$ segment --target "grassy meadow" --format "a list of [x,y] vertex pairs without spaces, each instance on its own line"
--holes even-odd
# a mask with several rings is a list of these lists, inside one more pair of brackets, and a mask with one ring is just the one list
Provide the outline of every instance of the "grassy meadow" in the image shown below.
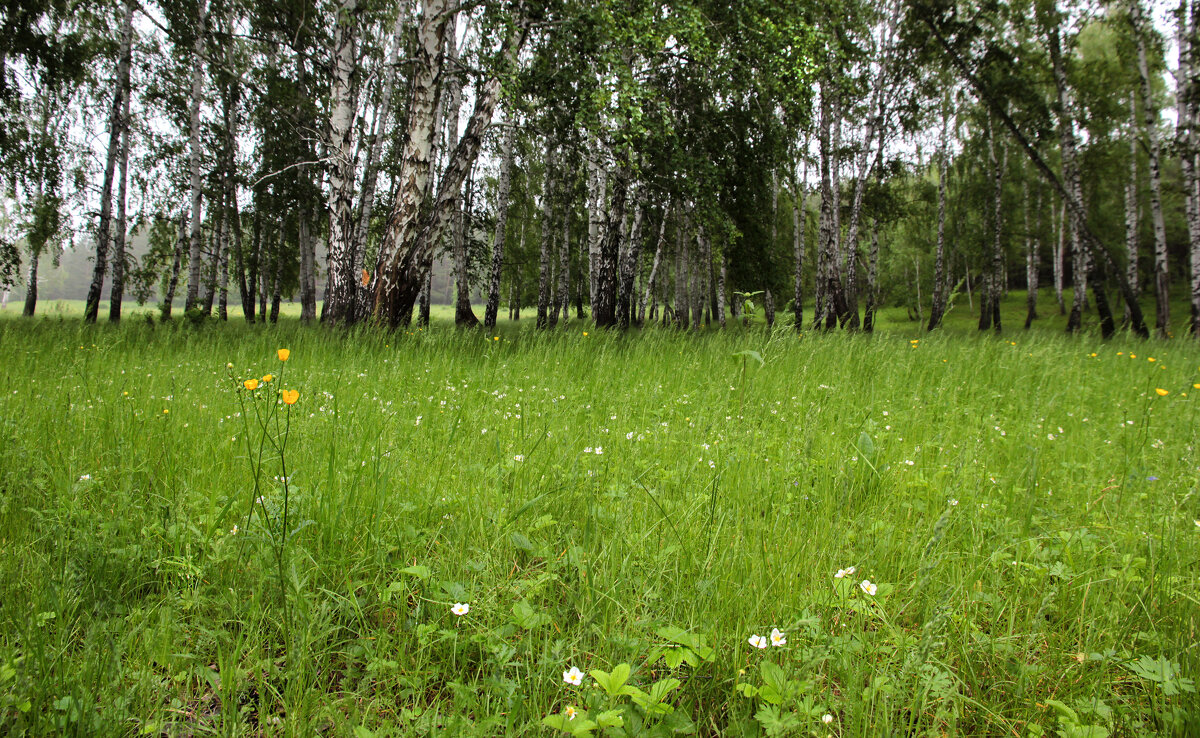
[[1196,686],[1200,608],[1200,347],[1183,339],[1167,343],[1021,332],[1015,314],[1004,337],[894,330],[870,336],[741,330],[690,336],[659,330],[620,336],[583,326],[541,336],[527,319],[490,336],[446,327],[391,334],[279,326],[154,324],[84,327],[75,319],[0,322],[0,735],[37,735],[622,736],[1144,736],[1200,734]]

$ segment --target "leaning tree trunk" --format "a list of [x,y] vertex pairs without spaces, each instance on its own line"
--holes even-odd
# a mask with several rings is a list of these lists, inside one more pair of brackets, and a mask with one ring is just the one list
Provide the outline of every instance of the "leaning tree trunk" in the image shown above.
[[382,132],[390,121],[393,92],[395,88],[400,49],[404,42],[404,36],[408,26],[408,17],[406,6],[402,6],[398,11],[383,77],[380,101],[376,108],[364,165],[362,191],[360,197],[359,215],[352,250],[352,273],[356,278],[362,273],[356,288],[355,321],[365,318],[369,310],[368,302],[370,298],[369,288],[371,277],[365,268],[369,228],[374,208],[379,169],[378,160],[382,145]]
[[86,301],[84,317],[86,322],[94,323],[97,319],[106,269],[109,244],[111,238],[112,190],[118,156],[120,152],[124,117],[125,99],[128,95],[131,59],[133,3],[127,2],[122,24],[121,48],[109,122],[109,140],[102,188],[99,226],[96,239],[96,250],[93,274]]
[[123,93],[121,147],[118,168],[117,217],[113,241],[114,251],[112,259],[113,269],[113,278],[110,294],[109,323],[118,323],[121,318],[122,305],[127,267],[126,245],[127,241],[127,200],[128,166],[130,143],[130,88],[126,83]]
[[665,239],[665,231],[671,207],[671,203],[669,199],[664,207],[656,244],[651,270],[639,303],[637,317],[637,323],[639,327],[644,325],[646,317],[646,308],[656,284],[657,277],[661,263]]
[[505,240],[514,156],[515,123],[510,116],[506,121],[501,147],[501,165],[497,193],[497,216],[489,278],[488,296],[484,318],[484,326],[491,330],[496,324],[499,307],[502,270],[504,255]]
[[[1138,168],[1137,164],[1139,145],[1139,130],[1135,95],[1131,93],[1129,98],[1130,110],[1129,146],[1130,152],[1130,175],[1125,187],[1126,266],[1126,275],[1135,294],[1140,296],[1139,271],[1138,267],[1139,237]],[[1123,318],[1123,324],[1128,326],[1130,319],[1130,311],[1126,305]],[[1183,165],[1186,171],[1187,159],[1186,155],[1183,159]]]
[[185,303],[185,312],[194,308],[200,299],[202,241],[201,236],[201,216],[202,198],[200,148],[201,144],[200,109],[204,81],[203,64],[206,17],[206,0],[199,0],[197,30],[192,52],[191,85],[189,104],[189,152],[190,202],[191,206],[190,219],[188,281]]
[[[447,0],[423,0],[424,16],[417,33],[415,71],[410,82],[411,100],[403,162],[404,170],[378,257],[374,313],[375,319],[395,328],[411,318],[412,308],[430,264],[429,256],[446,231],[466,175],[476,158],[499,97],[501,80],[493,76],[476,89],[474,108],[463,135],[450,156],[432,207],[423,216],[424,188],[430,173],[429,151],[432,144],[434,84],[441,66],[437,56],[445,29]],[[503,68],[511,67],[526,37],[529,21],[523,4],[518,4],[517,23],[502,47]]]
[[334,12],[329,128],[329,187],[327,202],[329,217],[326,300],[322,317],[331,325],[354,323],[356,313],[358,275],[354,273],[354,225],[352,212],[355,180],[354,123],[356,104],[353,80],[357,60],[356,39],[358,8],[357,0],[341,0]]
[[622,254],[619,269],[618,320],[619,327],[624,329],[629,327],[633,319],[633,306],[634,280],[641,256],[644,209],[643,202],[645,198],[643,188],[639,187],[634,210],[633,221],[627,245]]
[[1164,219],[1162,207],[1160,159],[1161,150],[1158,131],[1158,110],[1152,95],[1146,50],[1146,36],[1148,31],[1143,13],[1141,0],[1130,0],[1130,19],[1132,23],[1136,42],[1145,136],[1147,140],[1151,216],[1155,241],[1154,262],[1156,309],[1156,328],[1160,337],[1167,337],[1169,330],[1169,280]]

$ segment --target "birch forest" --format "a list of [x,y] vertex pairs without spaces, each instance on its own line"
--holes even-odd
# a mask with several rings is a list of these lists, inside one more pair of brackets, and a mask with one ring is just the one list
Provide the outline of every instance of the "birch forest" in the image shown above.
[[0,271],[6,291],[25,294],[24,314],[37,311],[39,274],[71,249],[91,259],[84,317],[119,320],[124,299],[159,306],[162,314],[275,321],[282,300],[299,300],[301,321],[405,327],[428,323],[434,272],[452,284],[438,294],[462,327],[533,315],[541,330],[579,319],[618,328],[656,323],[694,330],[738,320],[872,331],[880,307],[905,307],[910,319],[936,329],[948,309],[966,298],[981,330],[1003,330],[998,303],[1014,289],[1027,294],[1026,328],[1050,311],[1067,315],[1067,330],[1194,335],[1200,325],[1200,184],[1197,173],[1200,73],[1196,68],[1197,4],[1014,2],[581,3],[169,0],[154,3],[8,0],[0,11],[0,150],[4,163]]

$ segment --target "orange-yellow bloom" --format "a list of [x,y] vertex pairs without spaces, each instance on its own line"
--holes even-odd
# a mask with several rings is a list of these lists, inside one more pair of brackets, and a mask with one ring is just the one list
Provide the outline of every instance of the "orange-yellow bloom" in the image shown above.
[[262,381],[263,383],[267,383],[271,382],[274,378],[272,374],[267,374],[263,376]]
[[290,355],[290,349],[282,348],[277,350],[277,355],[280,362],[285,362],[289,359]]
[[1161,388],[1156,388],[1155,391],[1159,396],[1166,396],[1169,394],[1169,390],[1168,390]]
[[248,379],[243,382],[244,385],[247,390],[254,390],[258,388],[259,384],[259,380],[254,378]]
[[297,390],[292,390],[288,389],[281,392],[281,396],[285,404],[290,405],[294,404],[298,401],[299,393]]

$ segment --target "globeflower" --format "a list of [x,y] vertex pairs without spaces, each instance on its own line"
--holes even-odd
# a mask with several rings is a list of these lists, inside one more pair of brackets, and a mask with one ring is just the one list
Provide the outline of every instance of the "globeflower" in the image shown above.
[[262,377],[262,381],[263,383],[267,383],[271,382],[274,378],[272,374],[268,373]]
[[290,350],[286,348],[282,348],[277,350],[277,355],[278,359],[282,362],[286,362],[290,357]]
[[259,384],[259,380],[255,378],[251,378],[253,379],[248,379],[243,382],[244,387],[248,390],[254,390],[258,388]]
[[1169,394],[1169,390],[1161,388],[1156,388],[1155,391],[1158,396],[1166,396]]
[[581,685],[584,674],[578,667],[573,666],[568,670],[563,672],[563,679],[564,683],[574,686],[579,686]]
[[289,389],[281,390],[281,397],[286,405],[292,405],[297,402],[299,395],[298,390]]

